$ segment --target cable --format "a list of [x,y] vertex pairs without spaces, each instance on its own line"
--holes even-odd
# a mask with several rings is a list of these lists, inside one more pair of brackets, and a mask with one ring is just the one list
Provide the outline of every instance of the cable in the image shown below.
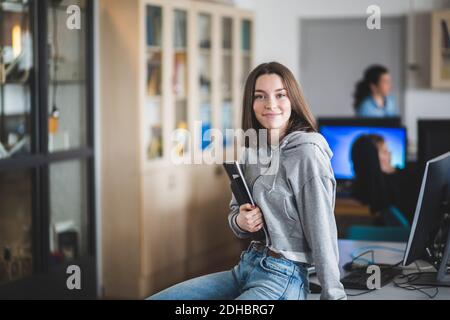
[[[352,261],[355,261],[359,256],[360,258],[361,254],[357,257],[355,259],[354,255],[358,252],[362,250],[365,250],[365,252],[378,250],[389,251],[399,253],[404,253],[404,250],[397,249],[384,246],[365,246],[367,247],[362,247],[354,250],[351,254],[351,255],[354,260]],[[362,259],[360,260],[364,260],[369,264],[375,264],[374,259],[372,256],[372,261],[370,261],[366,259]]]
[[[406,274],[403,273],[392,280],[394,286],[405,290],[412,291],[417,291],[425,295],[430,299],[434,299],[439,293],[439,288],[435,286],[415,286],[410,284],[410,283],[419,279],[422,275],[431,272],[422,272],[422,270],[429,269],[433,268],[433,266],[421,268],[416,260],[414,263],[416,267],[419,272],[417,272]],[[371,246],[367,247],[357,249],[359,250],[367,250],[355,256],[352,252],[352,263],[358,260],[366,260],[370,264],[375,264],[374,253],[374,249],[379,249],[391,251],[396,252],[404,252],[397,249],[390,248],[381,246]],[[377,290],[368,290],[359,293],[353,294],[347,293],[347,296],[353,297],[361,296],[367,294]],[[372,257],[372,261],[365,259],[361,259],[361,257],[371,252]],[[391,268],[396,268],[400,266],[403,261],[403,259],[397,263],[391,266]],[[435,292],[431,294],[424,290],[429,290],[434,288]],[[406,282],[397,282],[401,279],[406,279]],[[402,273],[404,270],[402,267]]]
[[[407,280],[406,282],[400,283],[394,280],[393,282],[395,287],[410,291],[418,291],[425,295],[430,299],[434,299],[439,293],[439,288],[435,286],[416,286],[409,284],[411,282],[420,279],[421,275],[426,274],[426,272],[415,272],[417,273],[403,274],[397,277],[400,279],[406,278]],[[424,290],[428,290],[430,289],[435,289],[435,290],[434,294],[430,294]]]
[[[370,264],[374,264],[375,257],[374,256],[374,250],[368,250],[359,254],[358,256],[354,257],[352,253],[352,263],[353,263],[358,260],[358,259],[367,261],[369,265]],[[370,261],[366,259],[361,259],[361,257],[369,253],[370,253],[371,253],[372,261]]]
[[347,296],[354,297],[360,296],[363,295],[370,293],[377,290],[373,289],[372,290],[368,290],[357,294],[348,294],[347,292]]

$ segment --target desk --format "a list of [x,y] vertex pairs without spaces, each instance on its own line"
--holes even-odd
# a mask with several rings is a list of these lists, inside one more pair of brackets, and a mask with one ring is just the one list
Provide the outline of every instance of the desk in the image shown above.
[[370,210],[368,206],[362,204],[356,200],[352,198],[337,198],[335,206],[335,216],[343,216],[366,217],[372,217]]
[[[410,291],[395,287],[392,282],[378,290],[356,297],[348,297],[349,300],[428,300],[429,298],[422,293],[417,291]],[[395,249],[404,250],[407,244],[403,243],[378,242],[364,241],[339,240],[340,265],[341,275],[345,275],[346,272],[342,268],[344,264],[352,260],[351,253],[360,248],[372,246],[381,246]],[[379,250],[375,250],[375,263],[381,263],[394,264],[404,259],[402,253]],[[433,300],[450,300],[450,287],[439,287],[439,293]],[[316,294],[309,294],[308,299],[313,300],[317,300],[320,296]],[[346,290],[347,293],[352,294],[362,292],[357,290]],[[312,276],[311,280],[317,283],[317,278]],[[429,289],[428,293],[434,293],[434,289]],[[364,257],[370,258],[370,254]],[[422,268],[425,263],[421,263]]]
[[350,226],[355,225],[374,225],[375,221],[374,216],[370,212],[368,207],[351,198],[337,198],[335,208],[335,216],[336,222],[338,229],[338,238],[345,238],[347,235],[347,231]]

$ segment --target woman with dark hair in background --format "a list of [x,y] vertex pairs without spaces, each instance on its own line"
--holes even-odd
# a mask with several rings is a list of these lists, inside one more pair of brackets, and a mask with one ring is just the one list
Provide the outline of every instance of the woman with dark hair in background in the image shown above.
[[397,109],[394,99],[390,94],[392,89],[392,81],[388,69],[379,65],[375,65],[370,67],[365,71],[363,79],[357,83],[354,98],[354,107],[357,115],[361,117],[391,117],[399,115]]
[[419,187],[419,182],[417,178],[417,174],[414,170],[409,168],[403,169],[394,168],[391,163],[391,154],[383,137],[375,134],[362,135],[356,139],[352,147],[351,155],[355,177],[353,185],[353,194],[356,199],[369,206],[372,213],[376,214],[390,206],[394,206],[401,211],[411,224],[413,219]]

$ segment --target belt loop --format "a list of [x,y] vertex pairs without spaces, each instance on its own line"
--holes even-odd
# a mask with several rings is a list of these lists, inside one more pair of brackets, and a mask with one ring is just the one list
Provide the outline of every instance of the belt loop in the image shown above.
[[266,268],[263,264],[263,262],[266,257],[265,253],[264,253],[259,262],[260,265],[262,269],[266,270]]
[[250,252],[253,247],[254,241],[255,240],[252,240],[249,245],[246,251],[247,253]]

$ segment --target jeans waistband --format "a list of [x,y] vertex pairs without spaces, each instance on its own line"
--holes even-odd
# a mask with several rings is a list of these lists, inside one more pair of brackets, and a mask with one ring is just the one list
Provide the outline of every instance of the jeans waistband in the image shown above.
[[[259,252],[264,254],[267,255],[267,250],[269,249],[266,244],[256,240],[253,240],[249,245],[246,251],[249,252],[253,249],[254,249]],[[300,268],[307,269],[311,266],[307,263],[300,262],[288,259],[280,254],[283,257],[280,259],[287,261],[288,261],[300,267]],[[260,246],[265,246],[263,251],[260,250],[262,249],[257,249],[258,244]]]

